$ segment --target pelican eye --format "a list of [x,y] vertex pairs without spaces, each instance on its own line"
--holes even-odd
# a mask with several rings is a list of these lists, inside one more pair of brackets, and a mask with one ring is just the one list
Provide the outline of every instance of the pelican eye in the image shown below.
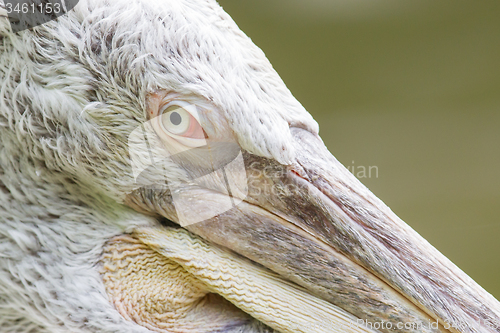
[[176,135],[183,135],[187,132],[190,127],[191,123],[193,122],[191,118],[194,118],[184,109],[176,105],[172,105],[167,108],[163,111],[162,118],[161,122],[162,122],[163,127],[166,131]]
[[172,101],[160,108],[159,115],[159,122],[162,132],[173,138],[183,144],[191,147],[205,145],[205,141],[206,135],[198,120],[198,109],[196,105],[181,101]]

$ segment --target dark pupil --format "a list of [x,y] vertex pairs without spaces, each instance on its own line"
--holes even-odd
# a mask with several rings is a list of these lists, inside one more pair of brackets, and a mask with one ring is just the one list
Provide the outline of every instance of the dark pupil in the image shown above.
[[172,124],[177,126],[178,125],[181,123],[182,119],[179,113],[175,112],[172,112],[170,115],[170,120]]

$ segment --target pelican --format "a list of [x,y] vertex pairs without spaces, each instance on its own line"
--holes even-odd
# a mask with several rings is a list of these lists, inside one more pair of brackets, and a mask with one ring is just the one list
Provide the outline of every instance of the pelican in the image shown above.
[[364,332],[450,332],[473,333],[500,332],[500,303],[395,215],[332,156],[319,137],[317,123],[289,91],[267,59],[214,0],[81,0],[73,10],[43,25],[15,33],[11,28],[3,2],[0,28],[0,331],[8,333],[49,332]]

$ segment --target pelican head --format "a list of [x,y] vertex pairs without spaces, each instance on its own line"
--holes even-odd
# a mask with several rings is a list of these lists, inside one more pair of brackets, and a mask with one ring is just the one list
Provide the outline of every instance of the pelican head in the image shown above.
[[83,0],[67,14],[33,29],[13,33],[6,17],[0,17],[0,328],[6,332],[450,332],[475,333],[499,332],[500,304],[393,213],[332,156],[318,136],[318,124],[290,92],[263,54],[214,0],[103,1]]

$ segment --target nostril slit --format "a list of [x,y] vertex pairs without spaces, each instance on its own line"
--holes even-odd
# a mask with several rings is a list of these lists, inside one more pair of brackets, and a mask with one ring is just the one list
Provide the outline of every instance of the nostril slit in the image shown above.
[[289,168],[289,172],[290,172],[300,178],[305,180],[309,182],[311,181],[309,177],[303,168],[299,165],[294,165]]

